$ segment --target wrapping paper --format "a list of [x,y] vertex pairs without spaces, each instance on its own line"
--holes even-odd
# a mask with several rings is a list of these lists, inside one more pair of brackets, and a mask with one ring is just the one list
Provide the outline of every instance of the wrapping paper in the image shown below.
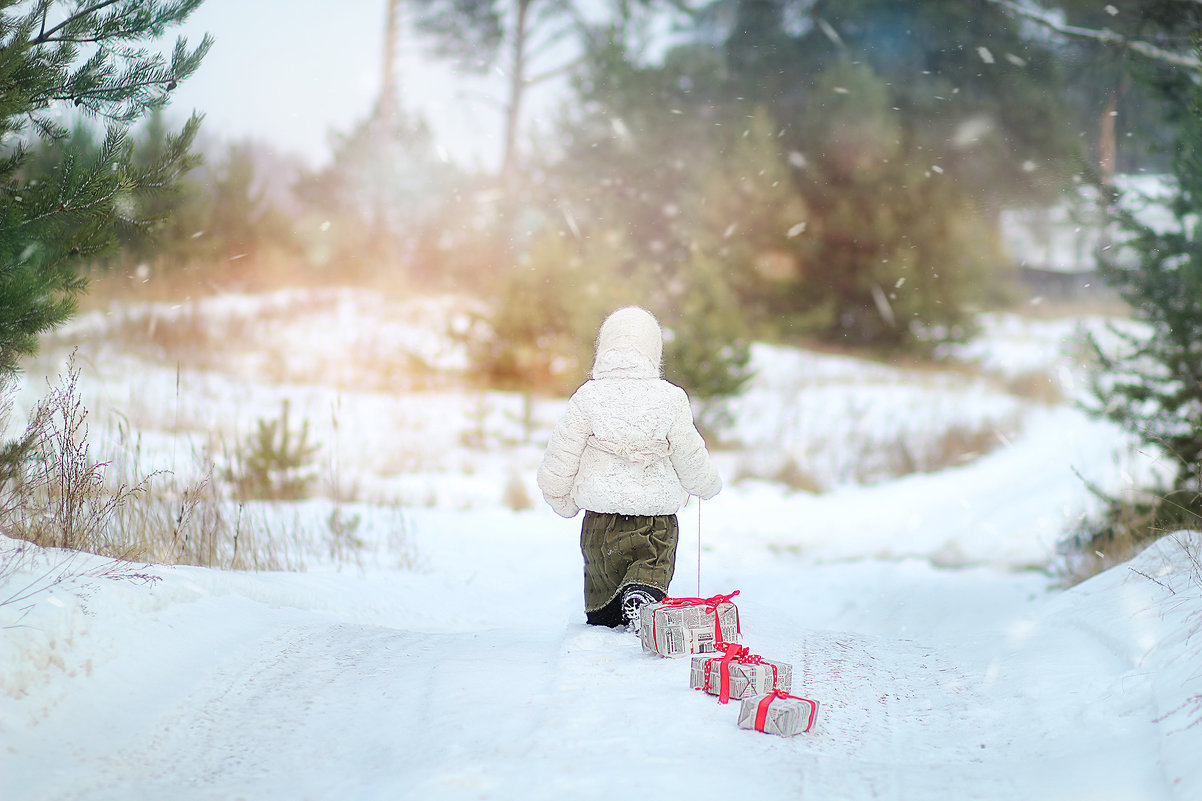
[[737,607],[729,600],[737,591],[728,596],[715,596],[709,599],[665,599],[663,603],[644,606],[640,611],[639,633],[644,651],[667,657],[677,657],[695,654],[716,652],[722,642],[737,642],[740,635],[740,623]]
[[[726,668],[729,674],[727,697],[738,700],[751,695],[764,695],[777,688],[787,693],[791,689],[792,665],[747,655],[728,661]],[[690,675],[691,686],[722,698],[721,678],[723,657],[696,656],[692,659]]]
[[817,702],[793,696],[779,690],[766,694],[749,696],[742,699],[738,720],[738,727],[781,736],[792,736],[810,731],[813,727],[817,716],[818,706]]

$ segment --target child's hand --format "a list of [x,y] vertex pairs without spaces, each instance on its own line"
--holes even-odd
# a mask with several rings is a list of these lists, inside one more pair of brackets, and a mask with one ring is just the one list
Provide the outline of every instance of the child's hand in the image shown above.
[[580,510],[576,503],[569,497],[552,498],[544,496],[546,501],[556,513],[565,518],[573,518]]

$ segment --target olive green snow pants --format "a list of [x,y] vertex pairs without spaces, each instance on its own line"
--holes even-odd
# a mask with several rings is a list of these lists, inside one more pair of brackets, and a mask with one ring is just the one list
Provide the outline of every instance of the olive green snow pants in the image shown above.
[[586,612],[595,612],[613,601],[627,585],[640,585],[656,589],[665,594],[673,576],[678,537],[678,521],[676,515],[634,516],[586,511],[582,525],[581,548],[584,560],[584,596]]

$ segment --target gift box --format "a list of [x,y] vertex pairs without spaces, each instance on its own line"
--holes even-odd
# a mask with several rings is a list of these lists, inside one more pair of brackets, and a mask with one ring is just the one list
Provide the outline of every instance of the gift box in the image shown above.
[[721,703],[727,703],[730,698],[741,699],[751,695],[762,695],[778,689],[787,693],[791,689],[792,665],[770,661],[750,653],[747,648],[731,643],[720,645],[723,655],[714,657],[698,656],[694,657],[691,664],[691,687],[718,696]]
[[818,709],[817,702],[791,695],[781,690],[775,690],[766,694],[749,696],[742,699],[738,722],[739,727],[782,736],[791,736],[810,731],[814,724]]
[[737,641],[741,631],[737,606],[729,599],[738,594],[738,590],[728,595],[717,595],[710,598],[665,598],[661,603],[645,605],[640,611],[639,633],[644,651],[667,657],[677,657],[695,654],[716,652],[719,644]]

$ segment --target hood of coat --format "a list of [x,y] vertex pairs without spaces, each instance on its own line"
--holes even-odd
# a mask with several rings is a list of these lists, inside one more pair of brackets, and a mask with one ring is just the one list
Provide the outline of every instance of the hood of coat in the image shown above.
[[600,328],[592,374],[592,378],[659,378],[661,373],[662,353],[662,332],[658,322],[652,314],[639,307],[632,306],[620,309],[609,315]]

